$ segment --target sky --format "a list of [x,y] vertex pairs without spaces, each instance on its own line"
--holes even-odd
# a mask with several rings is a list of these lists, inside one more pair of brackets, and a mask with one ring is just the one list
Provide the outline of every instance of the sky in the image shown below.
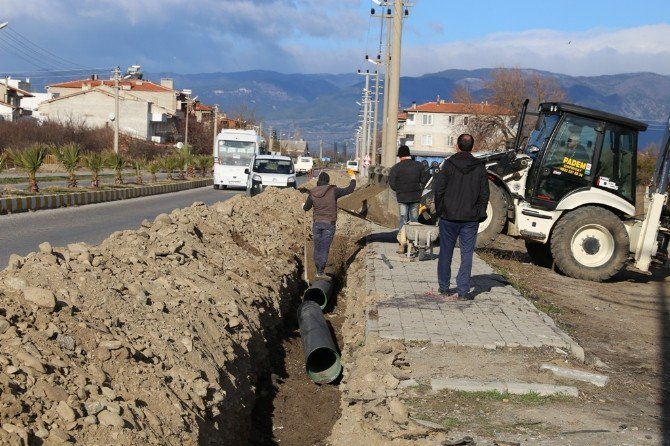
[[[66,70],[76,69],[83,73],[96,72],[103,76],[115,66],[141,65],[143,72],[169,72],[185,74],[263,69],[289,73],[349,73],[373,67],[365,58],[365,54],[375,57],[380,47],[381,8],[369,0],[336,0],[327,2],[308,0],[0,0],[0,22],[10,22],[0,33],[0,76],[38,76],[42,73],[72,77]],[[647,71],[670,76],[670,8],[665,0],[624,1],[620,0],[493,1],[413,0],[404,21],[401,67],[402,74],[414,76],[446,70],[505,67],[530,68],[571,75],[601,75]],[[375,17],[369,13],[372,7],[376,8]]]

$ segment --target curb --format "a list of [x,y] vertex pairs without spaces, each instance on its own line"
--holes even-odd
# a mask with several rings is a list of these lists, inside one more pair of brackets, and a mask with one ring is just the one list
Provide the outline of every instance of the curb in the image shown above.
[[0,198],[0,214],[23,212],[35,210],[52,209],[70,206],[76,206],[120,200],[174,192],[195,188],[210,186],[214,183],[212,178],[158,185],[135,187],[123,189],[77,192],[54,195],[40,195],[10,198]]

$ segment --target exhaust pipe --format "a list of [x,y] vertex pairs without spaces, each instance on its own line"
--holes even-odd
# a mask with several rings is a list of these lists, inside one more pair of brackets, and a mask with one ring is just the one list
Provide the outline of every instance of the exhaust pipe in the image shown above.
[[334,381],[340,374],[342,370],[341,361],[322,311],[318,304],[313,301],[305,301],[298,308],[298,322],[303,343],[306,372],[310,379],[317,384],[325,384]]
[[303,294],[303,301],[312,301],[316,303],[320,306],[321,310],[325,309],[330,299],[332,291],[332,285],[331,281],[327,280],[315,280],[312,284]]

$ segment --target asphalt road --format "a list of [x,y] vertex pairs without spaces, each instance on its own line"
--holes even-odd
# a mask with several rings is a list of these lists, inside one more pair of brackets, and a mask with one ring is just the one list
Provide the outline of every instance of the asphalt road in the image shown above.
[[5,215],[0,215],[0,270],[7,266],[10,254],[14,253],[24,256],[33,251],[37,251],[40,243],[47,241],[54,246],[64,246],[70,243],[83,242],[98,244],[115,231],[129,229],[137,229],[144,219],[153,220],[159,213],[170,213],[173,209],[188,207],[195,202],[204,202],[208,204],[227,200],[236,194],[245,193],[244,190],[231,191],[225,190],[214,190],[211,186],[178,192],[90,205]]

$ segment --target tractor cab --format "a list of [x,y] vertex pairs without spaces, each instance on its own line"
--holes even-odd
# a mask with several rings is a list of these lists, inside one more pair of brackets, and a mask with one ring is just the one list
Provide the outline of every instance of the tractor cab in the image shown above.
[[601,191],[614,195],[630,205],[617,206],[622,210],[633,212],[635,201],[635,182],[637,143],[638,132],[646,129],[646,124],[611,114],[565,103],[542,103],[537,121],[523,152],[533,160],[525,185],[525,199],[534,208],[551,211],[556,209],[560,202],[572,195],[581,192],[597,193]]

